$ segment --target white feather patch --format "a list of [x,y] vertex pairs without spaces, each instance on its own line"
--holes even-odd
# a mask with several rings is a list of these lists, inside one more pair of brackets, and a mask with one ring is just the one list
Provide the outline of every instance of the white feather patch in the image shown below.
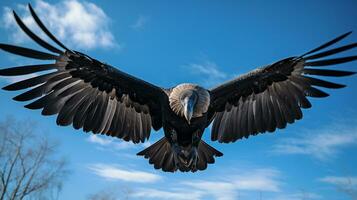
[[192,90],[196,92],[197,92],[198,96],[197,103],[195,107],[194,106],[193,118],[200,117],[205,113],[207,112],[210,104],[210,96],[207,90],[195,84],[183,83],[173,88],[171,93],[169,96],[169,100],[171,109],[178,115],[184,117],[184,108],[182,104],[181,103],[180,98],[183,93],[188,90]]

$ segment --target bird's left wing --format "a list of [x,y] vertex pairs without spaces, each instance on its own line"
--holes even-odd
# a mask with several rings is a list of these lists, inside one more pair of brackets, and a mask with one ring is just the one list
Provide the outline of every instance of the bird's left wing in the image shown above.
[[288,58],[262,68],[257,69],[228,82],[211,89],[211,102],[210,115],[214,120],[212,131],[211,139],[226,143],[233,142],[239,139],[267,131],[272,132],[277,128],[285,128],[287,124],[302,118],[301,108],[310,108],[311,105],[307,97],[328,97],[327,93],[315,87],[316,86],[324,88],[341,88],[346,86],[326,81],[310,76],[331,76],[336,77],[352,75],[354,72],[317,68],[357,60],[357,56],[353,56],[328,59],[321,59],[356,47],[357,43],[351,44],[317,53],[315,53],[336,43],[351,33],[350,32],[340,36],[329,42],[301,56]]
[[55,38],[42,23],[29,4],[30,11],[35,21],[46,35],[66,51],[60,50],[46,42],[30,30],[22,21],[14,11],[14,16],[17,23],[22,30],[37,43],[54,54],[47,53],[35,50],[17,46],[5,44],[0,44],[0,48],[5,51],[15,54],[31,58],[43,60],[54,60],[55,62],[51,64],[32,65],[22,66],[5,69],[0,70],[0,75],[5,76],[32,75],[32,78],[11,84],[2,89],[13,91],[25,89],[29,90],[15,97],[14,100],[21,101],[36,100],[24,107],[31,109],[42,109],[42,115],[49,115],[58,114],[57,120],[57,124],[62,125],[68,125],[73,124],[73,127],[77,129],[83,128],[84,131],[89,132],[105,134],[118,137],[127,141],[132,140],[134,143],[143,142],[149,137],[152,126],[155,130],[161,129],[161,101],[166,98],[164,91],[160,88],[130,75],[79,52],[70,50]]

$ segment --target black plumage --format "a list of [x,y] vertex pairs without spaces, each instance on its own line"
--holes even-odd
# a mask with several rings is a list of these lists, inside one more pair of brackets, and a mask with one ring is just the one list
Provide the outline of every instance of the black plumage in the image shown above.
[[[332,82],[320,79],[314,76],[322,76],[341,77],[356,74],[354,72],[339,70],[316,68],[317,67],[340,64],[357,60],[357,56],[350,56],[339,58],[322,59],[326,57],[357,47],[356,43],[336,48],[311,55],[332,45],[348,36],[352,32],[348,32],[325,44],[301,56],[288,58],[262,68],[253,71],[212,89],[211,94],[212,103],[214,108],[212,112],[219,112],[219,115],[228,115],[229,111],[223,106],[226,101],[232,104],[238,103],[237,107],[245,117],[246,107],[251,108],[250,98],[256,97],[257,101],[255,105],[254,119],[257,132],[249,125],[247,130],[245,120],[236,122],[243,128],[235,128],[235,130],[226,131],[222,129],[225,123],[231,123],[222,121],[221,118],[215,118],[214,125],[212,131],[212,139],[221,142],[230,142],[235,140],[225,136],[227,134],[238,134],[247,136],[254,135],[258,132],[263,133],[267,131],[271,132],[278,128],[285,128],[287,123],[291,123],[302,118],[302,113],[301,108],[310,108],[311,104],[306,96],[321,98],[329,96],[329,94],[319,88],[337,89],[345,87],[345,85]],[[233,116],[229,120],[236,120]],[[253,118],[248,116],[248,120]]]
[[51,45],[30,30],[17,14],[13,12],[17,24],[30,38],[51,53],[7,44],[0,44],[1,49],[10,53],[30,58],[42,60],[52,60],[54,63],[46,64],[20,66],[0,70],[0,76],[15,76],[32,74],[34,77],[3,87],[4,90],[14,91],[28,89],[21,94],[17,95],[13,99],[21,102],[32,101],[24,107],[31,109],[41,109],[43,115],[57,115],[56,123],[61,126],[71,125],[76,129],[83,129],[83,131],[115,137],[135,143],[145,142],[150,136],[151,129],[158,130],[163,128],[165,136],[149,147],[138,153],[148,159],[155,169],[173,172],[177,170],[193,172],[206,169],[207,165],[215,162],[215,158],[224,155],[206,143],[201,138],[205,129],[213,122],[211,140],[228,143],[260,133],[273,132],[277,129],[281,129],[303,117],[302,108],[306,109],[312,106],[307,97],[323,98],[330,95],[323,88],[334,89],[342,88],[346,85],[323,80],[319,77],[341,77],[353,75],[355,72],[325,68],[327,66],[340,64],[357,60],[357,56],[351,56],[332,58],[325,58],[357,47],[357,42],[332,49],[325,49],[351,35],[350,31],[300,56],[290,57],[250,72],[209,90],[194,84],[180,84],[175,87],[166,89],[159,87],[123,72],[80,52],[69,49],[52,34],[41,21],[29,4],[30,12],[36,23],[40,28],[58,47]]

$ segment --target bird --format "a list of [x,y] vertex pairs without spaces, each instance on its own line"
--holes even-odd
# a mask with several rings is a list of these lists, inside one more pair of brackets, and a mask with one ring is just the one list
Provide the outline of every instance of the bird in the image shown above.
[[56,46],[50,44],[27,27],[14,10],[13,14],[17,25],[35,42],[48,51],[45,52],[14,45],[1,43],[0,48],[4,51],[21,56],[47,61],[52,63],[20,66],[12,67],[0,70],[0,76],[8,76],[33,75],[29,78],[6,86],[2,89],[9,91],[27,90],[12,99],[22,102],[31,101],[25,108],[41,111],[44,116],[57,115],[56,121],[57,125],[64,126],[72,125],[75,129],[119,138],[127,142],[142,143],[148,140],[152,129],[156,131],[163,129],[163,138],[136,154],[145,157],[155,169],[167,172],[195,172],[205,170],[209,164],[215,163],[215,159],[224,154],[207,143],[202,138],[204,131],[211,125],[211,140],[223,143],[231,143],[252,136],[285,128],[303,117],[302,109],[308,109],[312,106],[308,98],[323,98],[330,95],[322,88],[335,89],[346,87],[344,85],[324,80],[320,77],[340,77],[354,75],[353,71],[334,70],[326,67],[357,60],[357,56],[326,58],[356,48],[356,43],[330,48],[353,32],[348,32],[302,55],[289,57],[256,69],[209,89],[193,83],[184,83],[168,88],[160,87],[138,78],[78,51],[69,49],[63,44],[49,31],[29,3],[29,12],[40,29]]

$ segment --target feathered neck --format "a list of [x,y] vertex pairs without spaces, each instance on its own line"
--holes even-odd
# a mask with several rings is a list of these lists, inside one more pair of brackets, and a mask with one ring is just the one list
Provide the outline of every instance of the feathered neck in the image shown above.
[[191,90],[195,91],[198,95],[198,97],[196,105],[194,109],[193,115],[192,117],[194,118],[203,116],[203,114],[207,112],[210,104],[210,97],[209,92],[205,89],[199,86],[194,84],[185,83],[179,85],[172,89],[172,90],[169,96],[169,101],[171,109],[178,115],[182,117],[184,117],[184,108],[181,102],[181,95],[185,93],[187,90]]

